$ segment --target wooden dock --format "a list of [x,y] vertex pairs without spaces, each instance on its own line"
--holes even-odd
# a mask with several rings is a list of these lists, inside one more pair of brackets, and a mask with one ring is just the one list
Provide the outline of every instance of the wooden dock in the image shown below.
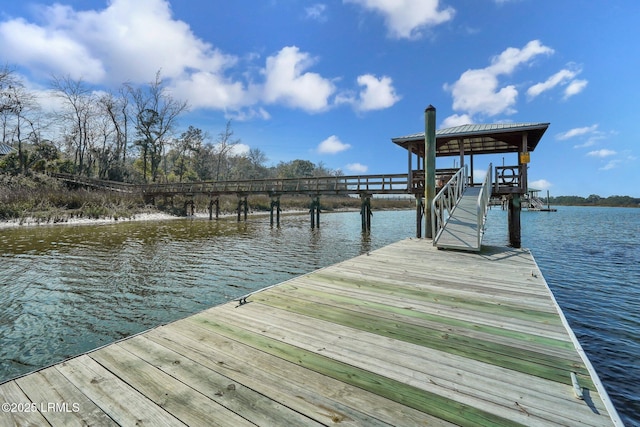
[[[0,411],[0,426],[29,425],[70,426],[74,425],[311,426],[447,426],[454,425],[599,426],[622,425],[587,360],[583,356],[532,256],[524,249],[485,247],[478,253],[439,251],[428,240],[410,239],[288,281],[249,296],[246,303],[230,302],[0,385],[0,401],[15,405],[16,411]],[[576,399],[570,373],[575,372],[584,400]]]

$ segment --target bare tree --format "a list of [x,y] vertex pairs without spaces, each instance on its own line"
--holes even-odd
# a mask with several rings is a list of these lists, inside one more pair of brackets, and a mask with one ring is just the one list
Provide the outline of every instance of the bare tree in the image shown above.
[[36,97],[26,89],[22,81],[8,68],[6,67],[0,71],[0,114],[2,126],[2,142],[9,142],[17,144],[20,170],[23,174],[27,172],[27,154],[24,148],[25,141],[37,142],[38,138],[38,133],[36,127],[36,117],[40,110]]
[[[129,101],[123,88],[118,95],[108,93],[101,96],[98,100],[98,105],[100,110],[104,116],[103,128],[106,132],[109,128],[112,130],[111,134],[112,142],[109,148],[109,163],[105,172],[108,178],[120,180],[123,178],[126,160],[128,144],[128,119],[127,110]],[[106,141],[103,141],[103,149],[108,149],[105,145]]]
[[158,71],[154,80],[146,88],[134,88],[127,84],[129,94],[133,102],[133,115],[138,138],[135,142],[140,148],[143,165],[143,175],[146,182],[147,172],[148,170],[154,183],[157,179],[160,165],[163,156],[165,147],[176,124],[178,116],[188,109],[188,104],[174,99],[166,89]]
[[69,76],[59,77],[55,75],[52,79],[51,84],[55,95],[63,100],[67,110],[62,113],[61,118],[70,126],[66,129],[67,141],[74,154],[74,163],[77,169],[80,174],[89,172],[85,164],[85,157],[90,147],[92,135],[90,126],[94,113],[94,100],[90,91],[82,80],[74,80]]
[[216,170],[215,180],[220,180],[221,176],[225,178],[229,153],[230,153],[234,146],[241,141],[238,139],[233,140],[233,131],[231,128],[231,120],[228,120],[224,131],[219,134],[216,143]]

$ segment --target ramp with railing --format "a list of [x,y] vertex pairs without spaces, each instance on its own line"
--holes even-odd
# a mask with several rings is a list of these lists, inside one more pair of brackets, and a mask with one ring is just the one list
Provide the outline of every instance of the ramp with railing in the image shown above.
[[444,249],[451,249],[471,251],[480,251],[487,211],[491,194],[492,166],[490,165],[482,186],[469,186],[466,168],[461,168],[441,190],[434,199],[432,208],[433,240],[434,246]]

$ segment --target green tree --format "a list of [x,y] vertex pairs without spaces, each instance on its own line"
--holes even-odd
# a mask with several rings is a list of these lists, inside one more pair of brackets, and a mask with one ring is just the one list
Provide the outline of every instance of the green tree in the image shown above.
[[201,129],[189,126],[188,130],[184,132],[176,142],[175,149],[174,172],[178,177],[179,181],[182,182],[185,174],[191,167],[194,152],[200,147],[202,146],[205,139],[205,134]]
[[138,138],[135,143],[141,148],[141,157],[143,164],[143,177],[146,182],[148,171],[153,182],[158,179],[159,167],[164,155],[164,150],[176,125],[179,115],[187,110],[189,104],[174,99],[167,90],[158,71],[154,80],[145,88],[135,88],[128,86],[128,91],[133,101],[134,119]]

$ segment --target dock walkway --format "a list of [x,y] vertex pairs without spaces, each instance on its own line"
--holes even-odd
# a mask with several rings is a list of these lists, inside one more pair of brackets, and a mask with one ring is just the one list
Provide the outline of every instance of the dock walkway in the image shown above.
[[[0,411],[0,426],[29,425],[70,426],[74,425],[311,426],[448,426],[452,425],[609,426],[620,422],[590,365],[582,355],[529,251],[519,249],[486,247],[479,253],[439,251],[426,240],[408,239],[338,264],[301,276],[251,295],[244,304],[230,302],[0,385],[0,402],[29,404],[35,411]],[[585,400],[576,399],[570,373],[575,372]]]

